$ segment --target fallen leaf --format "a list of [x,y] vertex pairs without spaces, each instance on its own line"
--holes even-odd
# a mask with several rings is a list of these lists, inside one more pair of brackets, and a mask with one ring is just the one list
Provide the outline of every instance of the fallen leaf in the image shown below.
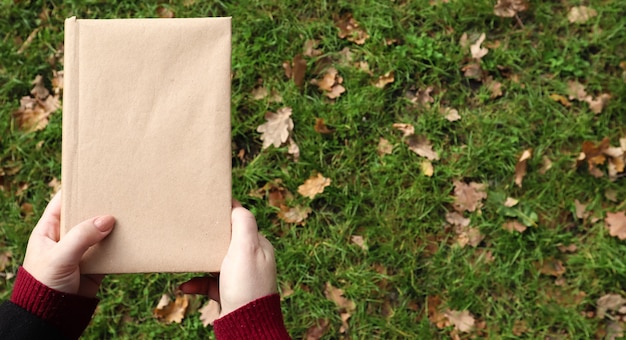
[[438,328],[442,329],[450,325],[450,322],[446,315],[440,311],[440,307],[442,303],[440,296],[427,296],[427,313],[429,321],[433,324]]
[[299,89],[303,88],[306,71],[307,65],[306,61],[303,59],[302,55],[298,54],[293,59],[292,64],[293,62],[292,73],[292,78],[294,82]]
[[607,189],[604,194],[605,198],[610,201],[612,202],[616,202],[618,201],[617,196],[617,191],[613,189]]
[[524,11],[528,9],[528,5],[527,0],[498,0],[494,7],[494,15],[501,17],[514,17],[518,13]]
[[497,98],[503,95],[502,88],[502,83],[499,82],[494,80],[492,76],[489,76],[485,78],[484,83],[490,93],[490,98],[493,99]]
[[[368,73],[369,75],[373,75],[372,71],[370,70],[369,63],[365,61],[359,61],[354,64],[354,67],[358,70]],[[391,78],[391,82],[393,82],[393,74],[391,74],[392,80]]]
[[310,327],[307,331],[304,337],[307,340],[318,340],[322,338],[328,331],[330,327],[330,323],[328,319],[320,319],[316,321],[315,325]]
[[555,101],[566,107],[571,107],[572,104],[571,103],[566,97],[558,94],[554,94],[554,93],[550,95],[550,98]]
[[600,114],[608,102],[612,95],[608,94],[604,93],[605,94],[602,94],[598,97],[594,99],[590,96],[589,96],[584,100],[588,103],[590,110],[596,114]]
[[599,165],[604,164],[606,160],[604,153],[610,146],[610,142],[608,138],[604,138],[601,142],[596,145],[595,143],[588,141],[584,141],[582,147],[582,153],[577,161],[577,165],[579,165],[585,160],[587,161],[589,172],[596,177],[602,177],[603,173],[595,166]]
[[597,16],[597,11],[592,8],[585,6],[575,6],[570,9],[568,15],[568,19],[570,23],[575,23],[579,24],[587,22],[591,18]]
[[530,159],[532,155],[532,149],[527,149],[525,150],[524,150],[517,163],[515,167],[515,182],[517,186],[521,188],[523,179],[526,174],[527,167],[527,163],[528,159]]
[[605,219],[605,226],[609,229],[609,233],[611,236],[619,238],[621,240],[626,240],[626,216],[624,212],[619,212],[615,213],[607,212],[607,216]]
[[351,242],[359,246],[361,249],[366,250],[368,249],[366,245],[365,246],[365,241],[363,237],[364,236],[356,235],[352,235],[351,238]]
[[541,261],[536,264],[541,274],[548,275],[556,277],[560,277],[566,272],[566,268],[564,267],[562,262],[551,257]]
[[552,162],[547,156],[543,156],[542,159],[542,166],[539,171],[540,174],[543,175],[552,167]]
[[484,240],[485,236],[480,233],[480,229],[478,228],[468,228],[465,232],[467,235],[468,240],[468,244],[473,247],[476,247]]
[[428,177],[432,177],[434,173],[434,168],[432,164],[429,160],[424,160],[420,163],[420,167],[423,174]]
[[209,299],[205,305],[199,310],[200,314],[200,319],[204,327],[206,327],[209,325],[213,325],[214,321],[219,318],[221,309],[221,307],[219,303],[211,299]]
[[472,331],[474,327],[475,321],[474,317],[467,310],[461,311],[452,310],[448,310],[444,313],[448,320],[456,327],[454,328],[462,333],[467,333]]
[[53,70],[53,77],[51,81],[53,92],[55,95],[59,95],[62,93],[64,82],[64,72],[63,70],[59,71]]
[[318,56],[322,54],[322,50],[318,49],[315,49],[318,45],[320,41],[314,39],[310,39],[305,41],[303,48],[303,55],[309,57],[314,57]]
[[52,188],[52,193],[50,194],[55,195],[60,189],[61,191],[61,182],[55,177],[54,177],[47,183],[48,187]]
[[447,212],[446,215],[446,221],[452,225],[454,226],[458,226],[464,228],[464,227],[468,227],[470,223],[470,219],[469,218],[465,218],[462,214],[456,211],[451,211],[453,212]]
[[464,76],[467,78],[474,79],[479,81],[483,79],[483,73],[484,73],[479,63],[475,62],[471,62],[461,68],[461,69],[464,73]]
[[340,316],[342,323],[341,328],[340,326],[339,332],[343,334],[344,333],[349,329],[348,320],[351,316],[351,313],[347,312],[340,312]]
[[300,155],[300,151],[299,147],[291,137],[289,137],[288,142],[288,154],[292,156],[294,161],[297,162],[299,159]]
[[575,213],[577,218],[580,219],[585,219],[590,215],[588,214],[590,213],[586,212],[587,208],[587,204],[583,204],[577,199],[576,198],[574,202],[575,208]]
[[585,90],[585,87],[577,81],[573,81],[569,80],[567,84],[568,84],[568,90],[567,90],[570,101],[575,99],[581,101],[586,100],[584,99],[588,96]]
[[290,283],[282,283],[280,291],[281,301],[294,294],[294,292],[295,292]]
[[439,156],[436,151],[433,150],[433,147],[429,140],[423,135],[413,135],[408,137],[407,137],[405,141],[408,145],[409,149],[420,156],[432,161],[435,160],[439,160]]
[[488,49],[480,46],[484,41],[486,39],[486,35],[485,33],[481,33],[478,39],[475,43],[470,45],[470,51],[473,59],[479,60],[483,58],[488,52]]
[[606,336],[604,339],[608,340],[612,340],[621,339],[624,337],[624,333],[623,324],[624,323],[613,320],[609,320],[606,327]]
[[429,86],[425,89],[420,89],[415,93],[415,97],[411,99],[412,102],[418,106],[429,107],[431,103],[434,103],[434,99],[431,95],[434,89],[432,86]]
[[283,206],[279,212],[278,217],[282,220],[288,223],[301,224],[308,218],[308,216],[312,211],[312,209],[308,207],[297,206],[295,207],[289,207]]
[[519,337],[520,336],[526,332],[528,331],[528,329],[526,321],[522,320],[516,320],[514,323],[512,331],[514,335]]
[[338,34],[339,38],[354,42],[359,45],[363,45],[369,36],[364,29],[360,27],[360,25],[353,17],[351,13],[347,13],[341,17],[335,18],[335,25],[339,30]]
[[523,233],[527,228],[525,225],[516,220],[511,220],[506,222],[505,222],[503,226],[504,229],[510,232],[516,231],[520,233]]
[[187,309],[189,305],[189,297],[187,294],[177,293],[175,301],[171,301],[168,296],[164,294],[156,308],[153,311],[153,315],[160,321],[166,323],[181,323],[186,314]]
[[392,154],[393,148],[392,144],[387,140],[381,137],[379,140],[379,143],[377,147],[377,154],[382,157],[383,156],[387,154]]
[[259,87],[254,88],[251,93],[253,97],[253,99],[258,100],[260,100],[268,96],[269,94],[269,92],[265,87],[261,86],[257,86]]
[[504,206],[507,207],[512,207],[516,206],[519,202],[519,200],[512,197],[507,197],[507,198],[504,203]]
[[403,137],[407,137],[413,135],[414,135],[415,129],[414,131],[414,126],[410,124],[398,123],[394,123],[392,126],[392,127],[401,131],[402,133],[403,131]]
[[596,305],[597,303],[597,312],[596,314],[599,319],[603,319],[605,316],[607,311],[616,311],[620,309],[625,303],[626,305],[626,300],[621,295],[617,294],[606,294],[598,299]]
[[461,117],[457,109],[447,107],[444,107],[440,108],[440,113],[442,113],[448,121],[453,122],[461,119]]
[[388,84],[394,82],[394,73],[393,71],[389,71],[383,75],[379,76],[375,83],[374,84],[375,87],[379,88],[383,88]]
[[453,205],[456,210],[460,212],[467,211],[473,212],[474,211],[482,206],[482,200],[487,199],[486,186],[487,185],[474,182],[467,184],[461,181],[455,180],[454,183],[455,188],[454,191],[455,201]]
[[323,118],[316,118],[314,128],[317,133],[324,134],[331,134],[334,132],[328,128],[325,123]]
[[338,75],[338,71],[333,67],[330,67],[323,76],[322,79],[315,79],[311,80],[311,83],[317,86],[320,90],[324,91],[326,96],[331,99],[335,99],[345,92],[345,88],[340,84],[343,82],[343,78]]
[[6,267],[10,262],[10,260],[12,257],[13,256],[11,251],[2,251],[4,252],[0,252],[0,272],[4,271],[6,268]]
[[326,96],[330,99],[334,99],[338,98],[341,94],[345,92],[345,88],[341,85],[334,85],[330,92],[325,93]]
[[306,182],[298,187],[298,191],[301,195],[311,198],[309,199],[313,199],[316,195],[324,192],[324,188],[331,184],[331,179],[324,177],[321,173],[317,173],[316,175],[311,177],[305,181]]
[[330,282],[326,282],[324,293],[326,298],[334,302],[341,311],[351,312],[356,309],[356,304],[351,300],[347,299],[344,295],[344,291],[331,285]]
[[558,248],[562,253],[573,253],[577,251],[577,246],[574,244],[570,244],[566,246],[562,245],[559,245]]
[[20,205],[20,211],[23,217],[26,219],[30,218],[34,214],[33,205],[30,203],[25,202]]
[[51,95],[45,87],[43,77],[39,74],[32,83],[34,86],[31,91],[32,97],[26,95],[20,99],[20,108],[13,112],[13,116],[15,119],[18,127],[25,132],[32,132],[44,129],[47,125],[49,121],[49,116],[54,112],[60,108],[59,94]]
[[282,143],[286,142],[290,134],[294,127],[293,121],[290,117],[292,113],[292,109],[289,107],[283,107],[275,113],[271,112],[267,112],[265,116],[267,122],[261,125],[257,128],[257,132],[262,133],[261,138],[263,142],[263,149],[268,148],[271,144],[275,147],[280,147]]
[[157,14],[160,18],[174,18],[175,16],[174,12],[170,9],[163,6],[158,6],[156,10]]

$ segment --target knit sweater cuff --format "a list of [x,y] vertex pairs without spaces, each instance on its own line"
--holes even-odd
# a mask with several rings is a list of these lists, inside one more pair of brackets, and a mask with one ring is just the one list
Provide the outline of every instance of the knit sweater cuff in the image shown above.
[[290,339],[285,327],[280,306],[280,298],[278,294],[273,294],[258,299],[214,321],[214,329],[216,338],[220,340],[241,339]]
[[36,279],[21,266],[18,271],[11,298],[12,302],[38,317],[57,329],[66,336],[71,339],[77,339],[82,333],[89,323],[99,301],[97,298],[89,298],[73,294],[65,293],[49,288]]

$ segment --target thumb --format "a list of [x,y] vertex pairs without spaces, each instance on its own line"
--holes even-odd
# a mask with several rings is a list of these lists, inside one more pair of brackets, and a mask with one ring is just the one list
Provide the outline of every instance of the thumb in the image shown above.
[[92,246],[96,244],[109,235],[112,230],[115,223],[115,217],[108,215],[92,218],[82,222],[74,227],[58,242],[57,247],[59,254],[59,260],[66,264],[78,264],[86,251]]

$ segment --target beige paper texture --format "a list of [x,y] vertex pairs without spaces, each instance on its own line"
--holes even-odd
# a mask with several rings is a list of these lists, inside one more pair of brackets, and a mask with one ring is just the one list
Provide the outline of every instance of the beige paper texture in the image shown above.
[[65,80],[63,104],[62,215],[62,235],[79,222],[97,215],[110,214],[116,217],[117,223],[113,232],[102,242],[88,251],[80,265],[83,273],[186,272],[218,272],[230,239],[231,180],[230,102],[231,18],[78,20],[70,17],[65,23]]

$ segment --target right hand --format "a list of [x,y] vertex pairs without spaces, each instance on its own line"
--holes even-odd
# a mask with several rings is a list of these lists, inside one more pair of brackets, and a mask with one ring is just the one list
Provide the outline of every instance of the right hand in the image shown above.
[[273,247],[269,241],[259,233],[255,218],[250,211],[242,207],[239,202],[233,201],[231,216],[232,230],[230,246],[222,263],[219,277],[198,277],[184,283],[179,287],[185,294],[204,294],[221,304],[221,317],[255,300],[271,294],[277,293],[276,272],[276,266]]

